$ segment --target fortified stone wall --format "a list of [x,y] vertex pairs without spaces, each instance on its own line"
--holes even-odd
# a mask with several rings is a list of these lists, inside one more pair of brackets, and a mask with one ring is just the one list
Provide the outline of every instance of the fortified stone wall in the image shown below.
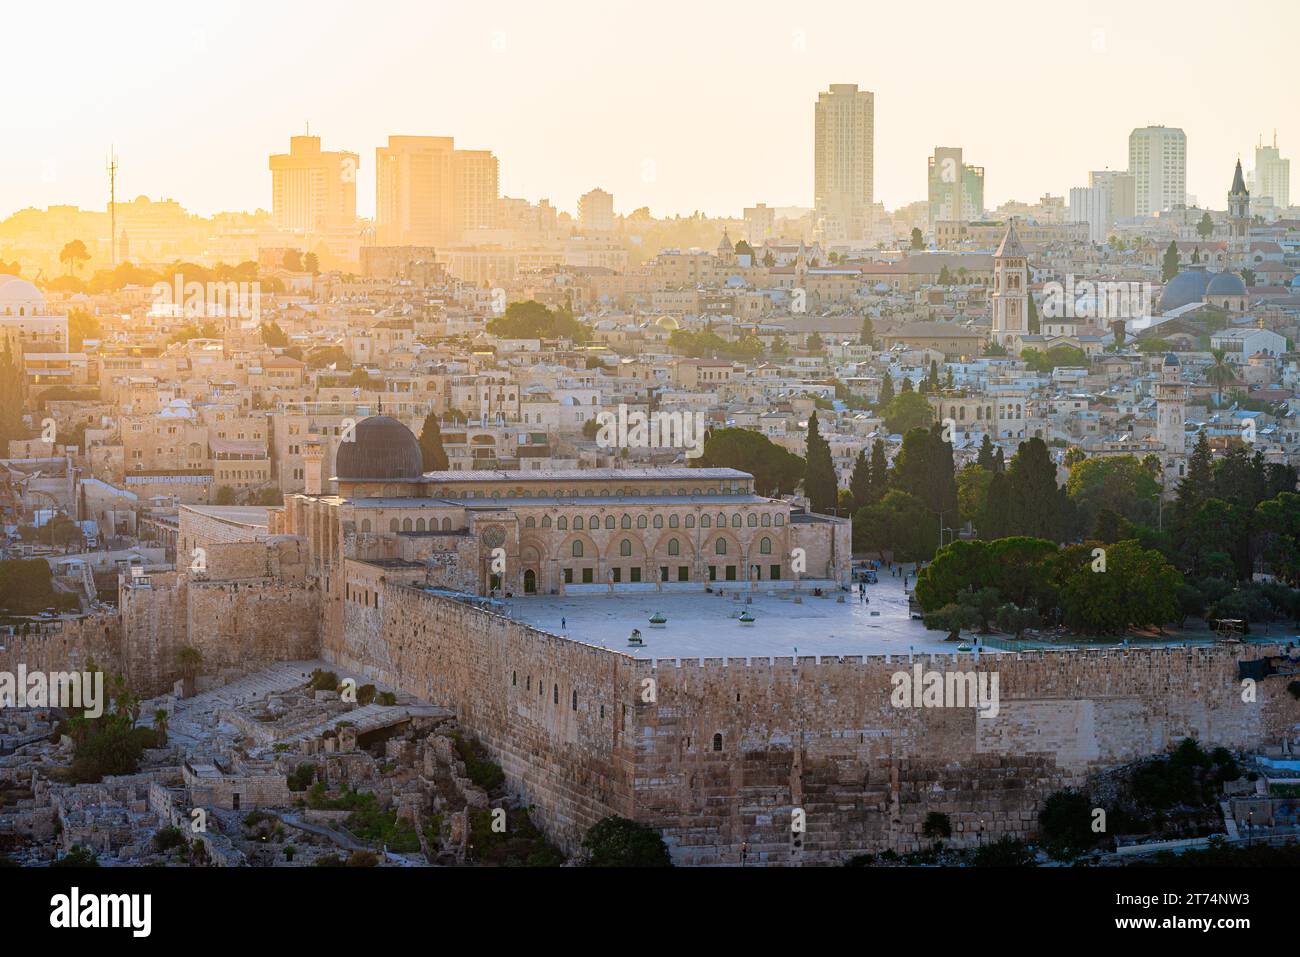
[[0,637],[0,671],[15,673],[19,664],[24,664],[28,671],[83,671],[91,658],[98,667],[109,673],[121,671],[123,667],[121,625],[118,615],[101,613],[78,619],[71,619],[45,625],[42,633]]
[[[1263,656],[1263,649],[1246,647],[1116,652],[1050,652],[987,656],[900,657],[719,660],[663,662],[640,673],[655,680],[657,703],[636,708],[640,732],[635,759],[637,818],[663,828],[677,860],[684,863],[739,863],[743,843],[750,863],[831,863],[861,852],[892,848],[903,853],[925,845],[920,826],[930,810],[950,815],[955,843],[964,845],[1033,833],[1042,801],[1058,788],[1077,785],[1092,771],[1164,751],[1190,735],[1209,746],[1252,748],[1295,731],[1300,707],[1277,678],[1259,681],[1256,701],[1244,702],[1236,660]],[[996,717],[978,716],[972,707],[894,707],[891,676],[918,663],[925,670],[998,673],[1000,710]],[[803,835],[791,828],[796,807],[807,817]]]
[[566,850],[575,851],[588,827],[609,814],[632,816],[632,750],[628,723],[632,659],[533,629],[527,625],[413,588],[383,583],[374,604],[345,601],[341,627],[327,630],[321,651],[326,660],[456,710],[458,719],[488,746],[504,770],[509,789],[535,807],[534,818]]
[[[912,668],[907,658],[735,659],[652,663],[565,639],[418,589],[382,582],[373,604],[345,602],[340,624],[324,636],[325,658],[456,710],[460,721],[483,739],[502,763],[509,787],[537,809],[538,822],[567,850],[575,849],[587,827],[606,814],[622,814],[662,828],[678,863],[739,863],[743,847],[749,863],[810,864],[838,862],[858,852],[921,847],[920,824],[931,810],[949,814],[959,845],[1033,833],[1041,801],[1058,788],[1080,783],[1090,771],[1161,752],[1190,735],[1211,746],[1254,748],[1294,730],[1300,709],[1278,678],[1260,681],[1255,702],[1244,701],[1236,660],[1261,657],[1266,650],[1252,646],[1112,652],[1035,653],[914,659],[928,671],[960,670],[999,675],[1000,714],[984,718],[968,707],[896,708],[891,702],[892,674]],[[795,808],[806,816],[806,832],[791,828]]]

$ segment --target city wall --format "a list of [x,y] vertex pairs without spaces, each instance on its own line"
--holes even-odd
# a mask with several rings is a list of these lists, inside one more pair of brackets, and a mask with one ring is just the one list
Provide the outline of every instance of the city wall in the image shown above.
[[[589,826],[607,814],[624,814],[662,829],[678,863],[748,863],[821,864],[888,847],[903,853],[929,843],[919,832],[928,811],[948,813],[959,846],[1033,833],[1042,801],[1056,789],[1080,783],[1092,771],[1164,751],[1189,735],[1210,746],[1252,748],[1294,732],[1300,709],[1279,678],[1259,681],[1257,701],[1243,701],[1236,661],[1265,653],[1255,646],[982,656],[915,657],[927,670],[998,671],[1001,710],[997,717],[978,717],[972,708],[899,708],[890,703],[893,673],[912,667],[907,657],[643,661],[539,631],[527,625],[407,586],[383,583],[371,604],[345,600],[338,627],[327,629],[322,655],[336,663],[448,707],[490,747],[506,772],[508,787],[536,808],[535,817],[554,839],[572,852]],[[804,813],[806,829],[792,828],[796,808]]]

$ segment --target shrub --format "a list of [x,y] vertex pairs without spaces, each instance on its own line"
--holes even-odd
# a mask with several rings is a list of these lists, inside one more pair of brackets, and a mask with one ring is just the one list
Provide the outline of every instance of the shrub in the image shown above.
[[337,674],[331,671],[327,672],[320,669],[314,669],[308,685],[309,689],[313,691],[334,691],[338,689],[339,680]]
[[188,846],[188,842],[181,830],[173,825],[161,829],[154,834],[152,841],[155,850],[159,852],[165,852],[171,849]]
[[951,837],[952,831],[951,823],[948,815],[941,812],[932,811],[927,814],[922,826],[922,832],[925,837],[932,839],[946,839]]
[[453,738],[459,758],[466,765],[466,773],[472,782],[490,794],[504,785],[504,773],[500,766],[493,762],[482,744],[476,740],[468,739],[457,733]]
[[589,855],[589,867],[672,867],[668,849],[657,830],[622,817],[612,816],[605,818],[593,825],[584,838],[583,846]]
[[355,851],[349,857],[346,863],[346,867],[374,867],[379,865],[379,857],[372,851],[364,850],[366,851]]
[[92,867],[99,867],[97,857],[91,849],[78,845],[73,848],[63,857],[51,864],[51,867],[81,868]]
[[288,789],[293,792],[302,792],[312,785],[315,779],[316,771],[315,764],[308,762],[300,765],[287,776]]

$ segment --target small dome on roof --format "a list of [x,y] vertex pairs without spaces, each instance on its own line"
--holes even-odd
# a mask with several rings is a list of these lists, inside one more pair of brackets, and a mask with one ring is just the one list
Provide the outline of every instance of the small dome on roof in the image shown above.
[[1204,301],[1207,288],[1213,274],[1202,268],[1193,268],[1180,273],[1167,283],[1162,293],[1159,308],[1162,313],[1193,303]]
[[1243,296],[1247,294],[1245,285],[1241,278],[1231,271],[1225,271],[1214,276],[1207,287],[1206,294],[1217,296]]
[[1176,355],[1172,352],[1167,352],[1164,358],[1163,365],[1166,366],[1180,366],[1180,361]]

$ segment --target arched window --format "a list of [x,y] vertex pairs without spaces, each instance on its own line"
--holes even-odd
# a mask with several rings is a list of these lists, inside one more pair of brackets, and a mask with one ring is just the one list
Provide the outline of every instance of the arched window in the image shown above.
[[737,528],[742,526],[742,516],[738,513],[734,513],[732,516],[731,523],[732,527],[737,527]]
[[722,528],[727,525],[727,520],[725,514],[720,512],[716,517],[716,523],[717,527]]
[[364,519],[361,524],[361,530],[363,533],[367,533],[371,532],[371,523],[369,519]]
[[589,518],[589,528],[594,529],[600,528],[600,519],[598,515],[594,515]]
[[624,529],[630,529],[632,526],[632,520],[630,514],[624,514],[621,519],[621,527]]
[[577,695],[576,690],[572,692],[571,703],[571,709],[576,712],[577,708]]
[[695,519],[693,515],[688,514],[685,518],[685,527],[689,529],[695,527]]
[[707,513],[700,516],[700,526],[703,528],[711,528],[711,517]]
[[545,529],[549,529],[552,525],[552,521],[549,515],[542,517],[541,523],[541,527]]
[[772,544],[770,538],[766,537],[763,537],[760,542],[760,554],[771,554],[772,548]]
[[572,544],[572,550],[571,548],[572,557],[579,558],[583,557],[584,553],[583,544],[582,540],[575,540]]
[[631,556],[632,552],[632,542],[628,539],[623,539],[620,544],[620,556],[625,557]]
[[560,516],[556,522],[556,528],[559,530],[566,530],[568,527],[568,522],[566,517]]
[[412,521],[410,518],[403,519],[402,528],[403,531],[408,532],[413,530]]
[[662,515],[657,514],[653,517],[653,521],[652,523],[654,528],[659,529],[663,528],[664,523]]
[[669,528],[679,528],[679,518],[675,513],[669,516],[668,523]]
[[774,524],[777,526],[784,526],[784,515],[781,513],[777,513],[774,518]]
[[715,554],[720,555],[727,555],[727,545],[726,540],[720,537],[715,541]]
[[713,752],[721,752],[723,749],[723,739],[722,734],[718,733],[713,736],[712,746]]
[[442,519],[442,527],[441,525],[443,531],[450,531],[452,528],[451,518],[447,517]]
[[604,525],[606,529],[611,530],[615,528],[616,521],[614,515],[606,516]]
[[573,528],[576,530],[582,530],[584,527],[584,522],[583,517],[579,515],[574,517],[573,524]]
[[558,705],[558,685],[553,685],[553,703]]
[[421,532],[426,531],[426,523],[424,518],[418,518],[415,525],[415,530]]
[[750,513],[747,517],[747,523],[748,527],[757,527],[758,523],[758,517],[755,513]]
[[767,513],[764,513],[761,518],[761,523],[763,527],[771,527],[771,515]]
[[398,532],[400,527],[398,519],[395,518],[390,521],[390,532]]
[[637,516],[637,525],[638,529],[643,529],[647,528],[648,523],[647,518],[644,514]]
[[525,520],[525,528],[536,528],[536,519],[532,516],[528,516]]
[[675,538],[671,538],[668,543],[668,555],[672,556],[676,556],[680,554],[680,542]]

